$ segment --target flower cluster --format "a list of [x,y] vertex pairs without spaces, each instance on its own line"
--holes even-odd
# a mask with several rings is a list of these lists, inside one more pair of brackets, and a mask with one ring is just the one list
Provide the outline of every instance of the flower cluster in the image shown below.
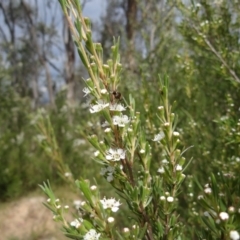
[[106,153],[106,156],[105,156],[107,160],[112,161],[120,161],[121,159],[124,160],[125,158],[125,150],[118,148],[119,149],[114,149],[110,148]]
[[86,240],[98,240],[99,239],[101,234],[96,232],[96,230],[95,229],[91,229],[85,234],[83,239]]
[[117,115],[113,116],[113,123],[114,125],[118,125],[120,127],[125,127],[126,124],[130,121],[127,115],[122,115],[120,116]]
[[76,219],[70,223],[71,226],[77,228],[79,228],[80,227],[82,222],[83,222],[83,219],[79,218],[77,219]]
[[90,113],[94,113],[99,112],[109,106],[109,103],[107,103],[101,100],[99,100],[96,104],[91,106],[90,109]]
[[119,208],[120,204],[121,205],[119,201],[117,201],[113,198],[107,199],[104,196],[104,199],[100,200],[101,203],[104,209],[106,209],[110,208],[112,211],[113,212],[117,212]]

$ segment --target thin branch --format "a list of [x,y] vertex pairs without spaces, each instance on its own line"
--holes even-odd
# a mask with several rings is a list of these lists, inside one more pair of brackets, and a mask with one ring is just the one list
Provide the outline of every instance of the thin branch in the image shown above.
[[[209,40],[205,37],[203,37],[204,41],[210,49],[215,55],[219,60],[228,70],[230,74],[234,79],[236,82],[240,83],[240,79],[239,78],[235,72],[227,63],[223,58],[220,53],[216,50]],[[198,29],[194,26],[193,27],[195,30],[199,35],[201,34]]]

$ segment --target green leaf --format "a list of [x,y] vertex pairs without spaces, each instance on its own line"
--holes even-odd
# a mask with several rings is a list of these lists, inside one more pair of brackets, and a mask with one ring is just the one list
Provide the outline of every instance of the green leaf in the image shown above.
[[76,180],[76,184],[79,189],[81,190],[84,195],[84,196],[88,201],[91,205],[92,207],[94,204],[92,200],[92,193],[90,189],[89,184],[84,180]]
[[208,228],[212,230],[216,235],[217,233],[216,229],[215,224],[212,218],[208,217],[202,217],[203,222],[205,223]]
[[147,229],[147,224],[146,222],[143,228],[140,228],[140,233],[139,231],[138,239],[144,239],[145,234]]

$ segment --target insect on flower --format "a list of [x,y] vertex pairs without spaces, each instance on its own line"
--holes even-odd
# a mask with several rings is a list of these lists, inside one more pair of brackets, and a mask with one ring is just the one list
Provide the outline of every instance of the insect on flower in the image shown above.
[[115,90],[112,92],[112,93],[114,97],[114,99],[119,100],[121,100],[122,95],[121,94],[121,93]]
[[110,91],[110,99],[112,104],[116,104],[120,102],[121,102],[122,98],[122,94],[116,90],[112,90],[114,91]]

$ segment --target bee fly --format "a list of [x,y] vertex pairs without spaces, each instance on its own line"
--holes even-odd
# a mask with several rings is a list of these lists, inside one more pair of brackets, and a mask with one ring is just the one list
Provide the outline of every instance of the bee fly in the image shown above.
[[121,93],[114,90],[112,93],[113,95],[115,100],[121,100],[122,95],[121,94]]

